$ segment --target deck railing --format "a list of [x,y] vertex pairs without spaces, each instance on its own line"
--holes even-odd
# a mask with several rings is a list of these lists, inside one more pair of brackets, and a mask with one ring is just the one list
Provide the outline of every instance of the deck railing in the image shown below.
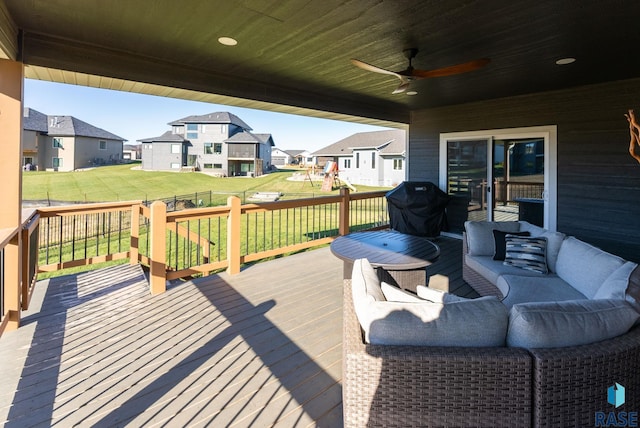
[[5,330],[18,328],[20,311],[28,306],[37,275],[37,257],[32,257],[37,253],[38,215],[30,212],[25,215],[19,227],[7,229],[0,229],[0,334]]
[[200,208],[169,212],[165,203],[158,201],[148,207],[139,201],[104,203],[41,208],[25,216],[19,228],[0,230],[0,332],[18,327],[21,310],[27,310],[38,272],[56,271],[73,267],[127,259],[132,263],[140,263],[149,267],[152,293],[162,293],[168,280],[206,274],[223,269],[232,274],[239,274],[241,265],[272,257],[276,257],[329,243],[337,236],[356,231],[388,227],[389,219],[384,191],[350,194],[348,189],[342,189],[339,195],[242,205],[240,197],[230,195],[225,206]]
[[141,209],[139,218],[140,230],[145,230],[144,225],[148,225],[148,233],[138,236],[138,261],[150,266],[152,294],[164,291],[166,280],[186,277],[226,268],[230,274],[238,273],[242,264],[294,252],[329,243],[337,236],[351,231],[385,227],[389,223],[386,205],[385,192],[371,192],[353,195],[343,188],[341,195],[241,205],[240,198],[233,196],[229,197],[227,205],[222,207],[192,209],[167,213],[165,204],[156,201],[149,209]]
[[339,195],[242,205],[240,197],[230,196],[225,206],[189,209],[169,212],[165,203],[158,201],[147,207],[140,201],[105,203],[42,208],[25,216],[19,229],[0,229],[0,335],[10,323],[17,329],[21,310],[27,309],[38,273],[56,271],[73,267],[127,259],[131,262],[149,266],[151,293],[164,292],[167,280],[203,275],[224,269],[232,275],[240,272],[241,265],[330,243],[335,237],[355,231],[388,227],[389,219],[384,191],[353,194],[343,188]]

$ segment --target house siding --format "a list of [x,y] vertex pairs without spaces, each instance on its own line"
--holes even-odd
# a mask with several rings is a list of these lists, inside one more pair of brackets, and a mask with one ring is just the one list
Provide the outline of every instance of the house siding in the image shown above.
[[[84,137],[76,137],[74,142],[75,152],[74,150],[73,169],[84,168],[96,165],[117,163],[122,160],[122,153],[123,145],[122,141]],[[105,141],[106,145],[106,149],[100,150],[100,141]]]
[[[398,156],[394,156],[392,157],[388,156],[382,157],[382,156],[378,158],[381,163],[379,182],[379,186],[396,186],[405,180],[405,173],[406,163],[404,157]],[[394,169],[394,160],[398,159],[402,159],[402,168],[398,170]]]
[[629,140],[628,124],[623,115],[629,108],[640,107],[640,78],[623,81],[531,95],[507,98],[457,106],[417,111],[412,113],[408,147],[410,161],[408,175],[409,179],[439,182],[439,133],[550,125],[557,125],[557,156],[558,230],[583,240],[634,262],[640,262],[640,227],[637,220],[640,216],[640,165],[628,154]]
[[151,151],[152,155],[151,169],[162,171],[173,171],[180,170],[171,167],[171,165],[176,163],[182,166],[183,164],[184,147],[181,147],[181,153],[172,153],[171,148],[172,144],[178,144],[183,146],[183,143],[177,142],[155,142],[152,144],[153,148],[151,150],[147,149],[143,153],[143,166],[144,164],[145,154]]

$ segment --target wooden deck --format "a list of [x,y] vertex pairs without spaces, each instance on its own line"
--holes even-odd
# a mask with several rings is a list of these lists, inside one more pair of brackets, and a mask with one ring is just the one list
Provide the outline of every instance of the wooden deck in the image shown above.
[[[341,387],[342,263],[330,253],[328,247],[246,267],[240,275],[229,276],[224,273],[173,285],[162,295],[150,296],[146,278],[140,266],[125,265],[39,282],[21,328],[0,337],[0,378],[0,420],[6,427],[65,426],[321,426],[334,427],[342,425]],[[461,280],[461,241],[442,237],[437,241],[443,251],[440,260],[430,267],[429,273],[447,276],[451,290],[461,295],[473,296],[474,292]]]

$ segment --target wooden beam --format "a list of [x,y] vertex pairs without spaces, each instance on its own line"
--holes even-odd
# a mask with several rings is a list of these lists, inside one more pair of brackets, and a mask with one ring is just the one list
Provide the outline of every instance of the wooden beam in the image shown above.
[[[0,205],[0,229],[18,229],[21,225],[22,178],[21,165],[21,140],[23,109],[22,103],[24,67],[22,63],[10,60],[0,59],[0,134],[2,138],[0,145],[2,152],[0,159],[0,179],[2,183],[2,191],[3,199]],[[18,230],[4,249],[4,297],[5,312],[8,321],[6,327],[7,331],[17,329],[19,325],[21,308],[21,244],[21,235]]]

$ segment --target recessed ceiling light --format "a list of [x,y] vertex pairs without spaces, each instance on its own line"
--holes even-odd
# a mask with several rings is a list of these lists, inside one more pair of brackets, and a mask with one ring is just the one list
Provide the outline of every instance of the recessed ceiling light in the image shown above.
[[218,37],[218,42],[224,45],[229,46],[234,46],[238,44],[237,40],[234,39],[230,37],[220,37],[219,39]]
[[557,60],[556,63],[558,65],[565,65],[570,64],[576,61],[576,59],[571,57],[566,57],[568,58],[562,58]]
[[417,95],[419,93],[416,91],[408,91],[407,90],[406,95],[411,96]]

